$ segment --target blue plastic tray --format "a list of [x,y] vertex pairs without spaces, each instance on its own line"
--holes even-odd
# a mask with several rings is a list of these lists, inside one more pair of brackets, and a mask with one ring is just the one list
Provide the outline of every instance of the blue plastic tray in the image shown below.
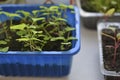
[[[73,34],[78,40],[72,42],[73,45],[71,50],[65,51],[52,51],[34,52],[26,52],[14,51],[4,52],[0,52],[0,75],[7,76],[43,76],[54,77],[67,76],[70,72],[72,61],[72,59],[73,55],[77,53],[80,49],[80,27],[79,12],[77,7],[75,7],[75,14],[72,14],[67,11],[67,20],[71,26],[75,27],[76,29],[77,30],[73,31]],[[39,9],[39,5],[20,5],[16,4],[18,5],[0,5],[0,8],[2,8],[2,10],[9,12],[15,12],[17,10],[23,10],[30,11],[34,9]],[[2,16],[0,16],[1,17],[0,19],[4,19],[4,17]]]

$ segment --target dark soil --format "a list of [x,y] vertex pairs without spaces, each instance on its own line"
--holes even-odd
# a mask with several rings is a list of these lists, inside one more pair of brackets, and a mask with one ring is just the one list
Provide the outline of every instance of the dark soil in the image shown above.
[[108,76],[104,76],[105,80],[120,80],[120,77]]
[[[114,46],[115,45],[115,41],[112,39],[103,35],[102,36],[102,42],[103,52],[104,66],[106,70],[119,72],[120,70],[120,47],[118,47],[117,52],[115,64],[113,64],[114,52],[115,49],[112,47],[109,46]],[[102,32],[106,34],[110,35],[114,37],[115,36],[114,32],[110,29],[103,29]],[[119,28],[116,32],[116,33],[120,32],[120,30]],[[112,79],[107,79],[110,80],[114,80]],[[108,46],[110,47],[107,47]]]

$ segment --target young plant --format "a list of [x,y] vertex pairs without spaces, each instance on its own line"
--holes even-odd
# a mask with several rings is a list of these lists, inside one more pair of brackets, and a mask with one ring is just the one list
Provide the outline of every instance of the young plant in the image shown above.
[[[59,48],[57,49],[54,50],[68,50],[72,45],[72,40],[76,40],[76,38],[74,37],[72,37],[72,31],[76,30],[68,24],[66,19],[67,17],[66,11],[69,9],[72,14],[74,10],[73,6],[69,6],[65,5],[61,4],[63,5],[55,6],[51,6],[47,7],[43,6],[40,6],[40,10],[33,10],[30,12],[22,10],[19,10],[15,12],[17,13],[12,13],[1,11],[0,15],[1,14],[3,14],[7,16],[9,21],[10,21],[10,26],[9,24],[5,24],[7,25],[7,29],[6,27],[2,28],[7,37],[5,38],[8,42],[7,42],[3,44],[3,40],[1,40],[0,45],[8,44],[13,38],[15,39],[15,42],[20,44],[21,46],[22,44],[22,49],[19,50],[24,51],[38,51],[49,50],[53,50],[57,47]],[[15,18],[16,17],[20,18],[19,19],[19,22],[14,24],[13,22]],[[12,37],[14,36],[10,33],[14,33],[17,37]],[[6,49],[8,48],[6,47],[5,47]],[[59,47],[57,46],[60,45]],[[3,49],[4,51],[4,48]],[[2,52],[2,49],[1,50]]]
[[[0,34],[2,37],[0,40],[0,47],[1,45],[0,50],[1,51],[5,52],[9,50],[9,45],[12,37],[10,36],[10,32],[11,32],[9,27],[8,24],[10,24],[11,27],[13,19],[13,18],[18,17],[20,17],[18,14],[10,13],[4,11],[0,11],[0,15],[6,15],[6,18],[7,16],[10,20],[9,19],[10,23],[6,23],[8,22],[7,21],[5,22],[1,22],[0,27]],[[4,38],[4,39],[3,40],[3,38]]]
[[69,6],[61,4],[58,8],[58,6],[52,6],[48,8],[44,7],[40,7],[44,9],[42,9],[43,12],[45,8],[45,12],[41,15],[45,15],[46,16],[47,14],[47,19],[45,20],[49,23],[44,25],[46,25],[45,28],[50,28],[50,32],[48,29],[47,33],[48,32],[50,37],[50,41],[54,42],[59,41],[61,40],[62,42],[60,43],[61,47],[60,46],[61,50],[65,50],[70,49],[68,48],[72,45],[71,44],[70,40],[75,40],[75,39],[74,37],[70,37],[71,31],[75,30],[73,29],[75,28],[71,28],[69,25],[68,27],[67,20],[65,19],[67,15],[66,14],[67,9],[71,9],[71,14],[73,9],[74,9],[73,6]]
[[19,14],[11,13],[3,11],[2,12],[1,10],[0,15],[3,14],[7,16],[10,22],[10,27],[13,23],[11,22],[13,21],[15,17],[17,17],[21,18],[21,16]]
[[113,67],[117,66],[116,65],[116,58],[118,49],[120,46],[120,32],[117,31],[117,28],[110,26],[112,27],[107,28],[110,29],[114,34],[114,36],[110,35],[111,34],[103,33],[102,31],[102,35],[106,36],[108,38],[112,39],[114,41],[114,45],[105,45],[105,47],[112,48],[114,49],[113,57],[112,62]]
[[[7,28],[4,24],[4,28],[1,28],[0,31],[0,50],[1,52],[5,52],[8,51],[9,47],[8,45],[10,40],[9,41],[10,37],[8,35],[7,29],[5,28]],[[1,23],[0,27],[3,27],[3,24]],[[2,38],[6,37],[6,39],[4,39]],[[5,33],[5,36],[4,35]]]
[[105,11],[103,18],[104,16],[104,20],[107,21],[109,17],[111,17],[114,13],[115,12],[115,8],[113,8],[109,9],[106,13]]
[[31,23],[31,19],[29,19],[33,16],[32,15],[30,12],[22,10],[18,10],[15,12],[21,16],[21,23]]
[[24,44],[23,50],[27,47],[29,49],[31,50],[29,51],[41,51],[42,50],[40,46],[41,42],[42,43],[44,42],[37,38],[44,36],[43,34],[42,36],[42,31],[38,31],[34,30],[36,29],[36,26],[31,25],[27,25],[23,23],[24,24],[15,25],[10,27],[11,29],[16,31],[17,35],[21,37],[15,40],[17,40],[17,41],[25,43]]
[[120,4],[119,6],[120,0],[85,0],[82,5],[83,9],[87,10],[88,11],[96,12],[100,12],[104,13],[110,9],[113,8],[115,8],[116,12],[120,12]]

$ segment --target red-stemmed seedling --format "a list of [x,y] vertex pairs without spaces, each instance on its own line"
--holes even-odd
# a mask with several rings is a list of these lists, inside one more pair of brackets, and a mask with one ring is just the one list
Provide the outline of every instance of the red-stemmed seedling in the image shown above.
[[103,35],[107,37],[112,39],[113,41],[114,39],[114,45],[106,45],[105,47],[115,48],[114,49],[114,53],[112,62],[113,68],[116,64],[116,61],[117,51],[120,46],[120,33],[118,32],[117,31],[118,28],[112,27],[107,28],[110,29],[111,29],[114,34],[114,36],[112,36],[109,34],[102,32],[102,36]]

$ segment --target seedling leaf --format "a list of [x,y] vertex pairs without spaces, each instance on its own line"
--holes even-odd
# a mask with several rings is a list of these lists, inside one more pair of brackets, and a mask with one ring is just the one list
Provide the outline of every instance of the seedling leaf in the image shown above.
[[35,30],[31,31],[35,34],[33,35],[38,34],[42,34],[44,32],[42,31],[33,31]]
[[64,4],[60,4],[60,7],[63,8],[67,8],[67,5]]
[[71,45],[71,42],[63,42],[60,44],[65,45]]
[[65,28],[65,29],[67,32],[75,30],[75,28],[69,27]]
[[52,38],[51,41],[63,40],[64,42],[65,38],[63,37],[54,37],[56,38]]
[[46,26],[55,25],[59,25],[55,22],[48,22],[50,23]]
[[114,14],[115,10],[115,8],[112,8],[108,10],[105,14],[105,16],[112,16]]
[[22,36],[26,34],[27,32],[23,30],[21,31],[17,31],[16,34],[20,36]]
[[1,11],[0,14],[4,14],[9,17],[20,17],[21,19],[21,16],[19,14],[11,13],[3,11]]
[[27,25],[23,23],[22,24],[10,26],[10,29],[17,30],[24,30],[24,29]]
[[45,42],[46,41],[50,39],[50,37],[46,36],[44,38]]
[[120,33],[117,34],[117,39],[120,40]]
[[36,46],[36,50],[41,51],[43,50],[39,47],[41,46]]
[[111,29],[114,33],[116,29],[116,28],[111,26],[111,27],[108,28]]
[[55,19],[59,21],[63,21],[67,22],[67,20],[63,18],[57,18]]
[[8,43],[7,42],[3,40],[0,40],[0,45],[4,45]]
[[31,15],[30,12],[28,12],[23,10],[19,10],[17,11],[16,12],[16,13],[20,13],[24,15],[25,16],[27,16]]
[[33,41],[31,40],[36,41],[41,41],[39,39],[35,38],[20,38],[15,40],[22,42],[23,41]]
[[59,7],[57,6],[52,6],[48,9],[50,9],[50,11],[58,11]]
[[47,10],[48,8],[44,6],[41,6],[39,7]]
[[7,52],[9,49],[9,47],[3,47],[5,48],[0,48],[0,51],[3,52]]
[[74,6],[70,5],[67,7],[70,9],[74,9]]
[[74,37],[70,37],[67,39],[68,41],[72,40],[76,40],[78,39]]
[[44,17],[42,18],[32,18],[33,22],[41,21],[45,19]]
[[31,39],[27,38],[20,38],[18,39],[15,40],[22,42],[23,41],[29,41]]
[[[40,12],[42,11],[38,10],[34,10],[31,12],[35,15]],[[43,9],[43,11],[44,11],[44,10]]]

